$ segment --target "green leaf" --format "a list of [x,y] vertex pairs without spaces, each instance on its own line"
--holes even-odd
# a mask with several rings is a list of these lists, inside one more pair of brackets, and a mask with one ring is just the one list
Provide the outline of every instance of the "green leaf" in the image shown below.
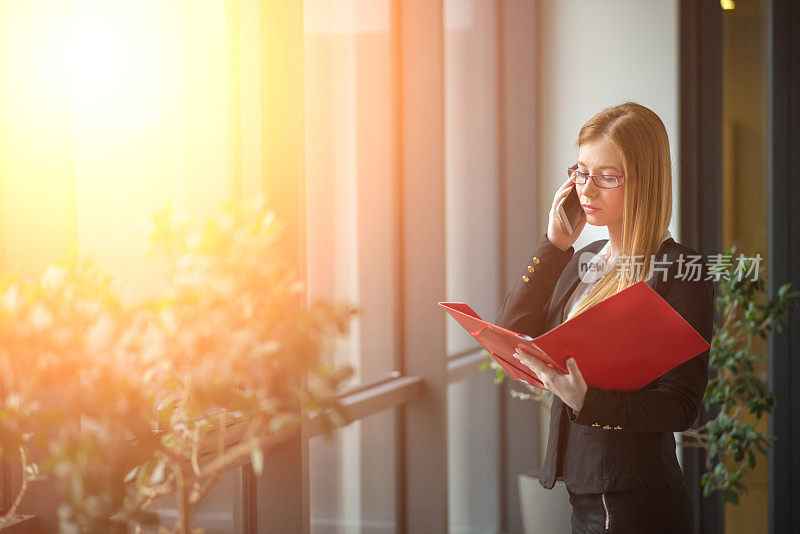
[[148,481],[152,484],[157,484],[161,483],[164,479],[165,471],[166,466],[164,461],[159,461],[153,470]]
[[256,475],[261,475],[263,472],[264,460],[264,456],[263,451],[259,448],[254,448],[251,452],[251,463],[253,471]]
[[127,483],[133,480],[137,475],[139,471],[140,467],[141,466],[136,466],[128,472],[124,479],[124,482]]

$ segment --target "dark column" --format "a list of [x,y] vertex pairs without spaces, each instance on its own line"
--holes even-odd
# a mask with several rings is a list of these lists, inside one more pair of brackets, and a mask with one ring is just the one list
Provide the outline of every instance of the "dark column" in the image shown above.
[[[721,74],[722,58],[721,10],[718,0],[681,0],[680,7],[680,163],[677,170],[679,176],[681,209],[680,218],[682,242],[694,248],[702,255],[720,252],[721,248],[722,200],[722,130],[721,126],[722,106]],[[721,496],[717,491],[705,499],[702,495],[701,476],[705,469],[705,452],[697,448],[683,448],[684,472],[687,486],[693,503],[695,519],[695,532],[706,534],[722,534],[724,525],[724,508]],[[693,429],[716,416],[720,410],[712,408],[709,413],[702,408]]]
[[[772,293],[785,282],[792,282],[792,291],[800,288],[800,175],[800,42],[797,38],[800,27],[800,5],[790,0],[771,0],[768,5],[767,24],[767,52],[768,56],[767,95],[768,263],[768,292]],[[768,380],[776,401],[775,408],[769,419],[768,432],[778,438],[771,449],[769,457],[769,533],[800,532],[800,476],[797,454],[800,442],[800,364],[795,357],[800,351],[800,313],[795,309],[788,320],[788,328],[769,337]]]

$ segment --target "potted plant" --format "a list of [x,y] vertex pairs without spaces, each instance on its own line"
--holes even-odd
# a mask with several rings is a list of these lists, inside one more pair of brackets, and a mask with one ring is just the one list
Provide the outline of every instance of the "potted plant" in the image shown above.
[[[348,421],[334,397],[351,369],[329,365],[323,358],[327,344],[346,331],[356,309],[346,304],[325,301],[305,302],[303,284],[283,262],[275,246],[281,224],[260,197],[251,202],[230,204],[199,228],[192,226],[169,207],[153,217],[149,226],[153,254],[164,267],[163,291],[140,302],[126,302],[112,290],[111,280],[93,261],[72,255],[65,263],[50,266],[40,280],[21,283],[7,276],[0,290],[0,445],[4,459],[19,458],[25,475],[16,505],[29,485],[44,476],[57,480],[60,491],[59,525],[61,532],[126,532],[159,522],[150,507],[158,497],[173,493],[177,496],[178,518],[174,525],[161,525],[160,531],[192,533],[192,515],[195,507],[226,469],[249,461],[257,473],[264,465],[264,449],[297,431],[304,418],[317,415],[327,433]],[[30,449],[38,449],[37,464],[31,462]]]
[[[742,482],[742,477],[756,467],[758,455],[766,455],[775,437],[756,430],[756,424],[744,424],[739,416],[744,412],[759,420],[774,409],[774,399],[764,377],[755,373],[753,364],[764,358],[752,349],[755,336],[765,340],[772,331],[780,332],[793,307],[797,305],[800,292],[790,291],[791,283],[782,284],[772,295],[766,296],[764,277],[758,277],[758,263],[760,256],[749,258],[740,254],[735,263],[722,262],[709,268],[717,281],[718,295],[715,299],[715,307],[721,318],[721,325],[715,329],[710,351],[710,379],[704,397],[706,411],[713,405],[719,406],[720,410],[718,415],[695,430],[684,431],[681,445],[685,447],[700,447],[706,450],[706,470],[701,479],[704,497],[715,491],[721,491],[724,501],[738,505],[740,493],[748,491]],[[733,258],[737,249],[734,245],[722,258]]]
[[[775,402],[763,377],[754,373],[753,363],[764,358],[753,351],[752,343],[755,336],[765,339],[773,331],[780,331],[792,308],[797,305],[800,292],[789,292],[791,284],[787,283],[767,298],[764,277],[758,277],[758,261],[761,257],[749,258],[740,254],[733,263],[736,246],[721,255],[721,261],[708,267],[717,287],[714,305],[722,320],[721,325],[714,324],[709,360],[710,379],[703,400],[707,411],[714,405],[721,407],[718,415],[698,428],[684,431],[678,445],[685,447],[700,447],[706,450],[706,470],[701,479],[704,497],[715,491],[721,491],[725,501],[737,504],[740,493],[746,490],[741,478],[756,466],[758,454],[766,455],[774,437],[756,430],[756,424],[744,424],[739,417],[743,410],[758,419],[772,411]],[[568,530],[570,510],[567,493],[561,481],[556,482],[557,495],[550,496],[539,486],[537,473],[519,474],[521,502],[526,533],[537,532],[543,517],[551,516]],[[549,407],[554,396],[551,392],[514,382],[511,392],[512,397],[524,400],[532,400]],[[496,385],[502,383],[508,374],[484,351],[486,359],[481,369],[494,369]],[[530,507],[541,507],[545,514]]]

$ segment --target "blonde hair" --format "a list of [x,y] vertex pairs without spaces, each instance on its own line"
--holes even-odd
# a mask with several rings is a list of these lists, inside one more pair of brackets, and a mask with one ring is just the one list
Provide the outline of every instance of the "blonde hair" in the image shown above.
[[[568,319],[637,282],[648,280],[652,266],[651,258],[658,250],[672,215],[671,167],[668,136],[662,121],[651,109],[636,103],[626,102],[617,106],[604,109],[595,115],[581,128],[576,145],[604,138],[614,144],[622,158],[622,173],[625,178],[623,204],[623,235],[619,261],[597,282],[580,302]],[[641,269],[634,269],[629,260],[624,271],[622,257],[636,258],[636,263],[642,265]]]

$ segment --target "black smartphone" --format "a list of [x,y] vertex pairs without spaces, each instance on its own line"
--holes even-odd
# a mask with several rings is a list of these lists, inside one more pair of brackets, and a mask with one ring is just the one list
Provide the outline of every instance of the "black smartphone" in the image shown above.
[[584,210],[580,204],[574,183],[569,194],[557,205],[557,214],[565,231],[569,234],[572,235],[584,216]]

